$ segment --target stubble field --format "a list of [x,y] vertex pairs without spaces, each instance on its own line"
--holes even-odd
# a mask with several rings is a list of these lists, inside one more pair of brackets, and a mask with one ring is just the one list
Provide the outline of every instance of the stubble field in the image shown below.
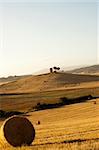
[[[45,110],[34,112],[29,113],[27,117],[33,124],[35,128],[36,132],[36,136],[34,141],[31,146],[28,147],[24,146],[20,147],[22,148],[15,148],[9,147],[6,145],[1,144],[0,150],[5,150],[46,150],[53,149],[57,150],[61,149],[68,150],[99,150],[99,99],[95,100],[94,100],[78,104],[74,104],[62,107],[63,108],[58,108],[47,110]],[[39,126],[37,123],[39,119],[41,123]],[[96,101],[96,104],[94,104],[94,101]],[[1,121],[0,125],[2,125]]]
[[[26,117],[33,123],[36,133],[35,139],[31,146],[24,146],[16,148],[6,145],[0,142],[0,150],[99,150],[99,94],[99,81],[97,76],[97,81],[83,82],[78,82],[78,75],[75,78],[72,74],[70,79],[69,78],[70,75],[58,74],[53,74],[51,75],[44,75],[35,77],[31,77],[24,81],[24,79],[5,85],[1,86],[0,99],[0,103],[2,110],[9,111],[13,110],[18,111],[27,112]],[[85,101],[85,99],[82,103],[78,103],[67,105],[61,106],[60,108],[56,108],[37,111],[33,112],[33,108],[38,102],[43,103],[49,104],[58,103],[62,97],[71,98],[82,97],[80,96],[92,95],[93,98],[90,100]],[[77,78],[77,83],[69,84],[65,84],[68,80],[73,81]],[[79,80],[85,80],[85,77],[79,76]],[[0,120],[0,127],[2,124],[4,120]],[[40,125],[38,125],[37,121],[40,121]],[[88,77],[88,80],[94,77]],[[36,85],[37,81],[40,87]],[[95,100],[94,97],[98,97]],[[37,91],[35,89],[35,84]],[[24,91],[25,87],[27,89]],[[18,92],[18,90],[21,91],[22,92]],[[48,80],[46,79],[48,76]],[[93,78],[96,79],[96,77]],[[11,90],[14,89],[14,91]],[[26,90],[29,89],[29,91]]]

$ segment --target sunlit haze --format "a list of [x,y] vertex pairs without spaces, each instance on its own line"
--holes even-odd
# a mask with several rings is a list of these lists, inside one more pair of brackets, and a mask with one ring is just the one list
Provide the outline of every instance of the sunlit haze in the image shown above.
[[23,0],[13,0],[15,1],[7,0],[0,0],[0,76],[18,75],[27,74],[32,74],[42,69],[51,67],[55,66],[64,67],[72,66],[89,65],[97,64],[99,57],[99,46],[98,48],[99,32],[98,28],[99,22],[99,6],[98,1],[96,2],[92,0],[74,1],[58,0],[52,1],[48,0],[46,1],[40,0],[36,1],[30,0],[31,1]]

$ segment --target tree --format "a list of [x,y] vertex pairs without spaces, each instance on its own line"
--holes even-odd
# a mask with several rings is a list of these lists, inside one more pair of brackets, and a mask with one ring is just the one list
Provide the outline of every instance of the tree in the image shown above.
[[54,66],[53,68],[55,71],[56,73],[57,67]]
[[50,73],[54,72],[53,71],[53,68],[50,68]]
[[60,67],[57,67],[57,70],[60,70]]
[[54,71],[55,73],[57,69],[58,70],[60,70],[60,67],[55,67],[54,65],[53,69],[56,70]]

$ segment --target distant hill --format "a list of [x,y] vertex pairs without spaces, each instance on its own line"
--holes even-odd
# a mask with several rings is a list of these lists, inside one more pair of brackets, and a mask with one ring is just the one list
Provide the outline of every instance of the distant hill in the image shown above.
[[24,77],[18,80],[13,81],[6,84],[1,85],[0,88],[0,93],[24,93],[38,91],[45,91],[54,90],[60,88],[67,87],[71,84],[78,84],[88,82],[99,81],[99,76],[91,75],[82,75],[67,73],[46,73],[48,74],[44,74],[32,76]]
[[0,78],[0,86],[2,84],[6,84],[6,83],[14,81],[27,77],[32,76],[30,75],[24,75],[20,76],[12,76],[4,77]]
[[95,75],[99,75],[99,65],[94,65],[92,66],[86,67],[70,70],[72,71],[68,71],[68,73],[80,74],[84,74]]

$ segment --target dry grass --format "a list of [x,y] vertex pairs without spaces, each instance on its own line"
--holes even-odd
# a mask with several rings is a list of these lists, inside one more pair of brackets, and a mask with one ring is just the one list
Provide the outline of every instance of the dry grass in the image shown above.
[[[93,100],[84,103],[74,104],[54,109],[40,111],[34,112],[29,113],[28,119],[32,122],[36,131],[36,136],[34,141],[30,147],[23,146],[18,148],[9,147],[0,142],[0,150],[56,150],[62,150],[60,149],[67,150],[99,150],[99,99],[91,101]],[[3,87],[1,86],[0,92],[4,91],[5,93],[14,92],[14,95],[8,95],[0,96],[0,100],[1,108],[5,110],[22,110],[26,111],[30,109],[39,102],[54,103],[58,101],[62,97],[67,97],[72,98],[91,94],[91,95],[95,96],[99,96],[99,77],[95,77],[74,75],[67,74],[63,74],[62,79],[60,74],[54,74],[50,78],[50,74],[43,75],[32,77],[28,77],[24,79],[19,80],[16,82],[7,84]],[[37,124],[38,120],[40,121],[40,125]],[[16,92],[26,92],[21,94]],[[1,120],[0,124],[1,126],[3,122]],[[47,89],[49,91],[43,91]],[[27,92],[32,92],[28,94]],[[93,102],[96,101],[96,104]],[[89,83],[86,81],[90,81]]]
[[[1,94],[5,94],[6,92],[6,95],[0,96],[0,104],[2,109],[5,110],[12,110],[27,111],[32,109],[38,102],[43,103],[55,103],[59,102],[60,97],[67,97],[71,98],[88,95],[90,94],[94,96],[97,96],[99,93],[99,76],[93,76],[77,75],[62,73],[52,73],[54,74],[49,74],[34,76],[25,77],[19,80],[11,82],[7,84],[3,85],[0,86],[0,92]],[[9,93],[13,93],[13,95],[9,95]]]
[[[6,95],[0,96],[0,102],[1,108],[4,110],[8,110],[6,111],[10,110],[23,111],[27,111],[32,109],[38,102],[43,103],[55,103],[59,102],[60,98],[63,97],[73,98],[82,96],[89,95],[98,96],[99,92],[99,87],[95,87],[95,83],[94,82],[93,87],[89,88],[88,89],[88,85],[83,83],[82,85],[81,83],[81,88],[69,89],[64,89],[49,91],[44,91],[29,93],[18,94],[16,93],[12,95]],[[82,88],[82,86],[85,86],[85,88]],[[92,83],[90,83],[91,85],[92,87]],[[96,84],[97,86],[99,85],[97,84]]]
[[[92,101],[84,103],[76,104],[71,105],[60,108],[50,110],[46,110],[35,112],[30,113],[28,117],[31,122],[33,123],[36,130],[36,137],[33,143],[30,147],[22,146],[24,147],[18,148],[6,147],[6,145],[2,145],[0,149],[1,150],[52,150],[61,150],[59,149],[68,150],[99,150],[99,99],[97,99],[97,104],[94,104]],[[38,125],[36,124],[39,119],[41,123],[42,124]]]
[[[37,75],[35,76],[25,77],[19,80],[11,82],[7,84],[3,85],[0,86],[0,93],[23,93],[39,91],[46,91],[64,88],[71,88],[71,86],[74,87],[72,86],[77,86],[78,84],[85,83],[96,82],[98,82],[99,85],[99,76],[85,75],[81,75],[65,73],[51,73],[53,74],[48,73],[48,74]],[[97,87],[96,85],[97,83],[95,85],[95,87]],[[91,85],[90,86],[91,88]]]
[[58,144],[49,144],[46,146],[47,145],[42,145],[38,147],[39,146],[29,146],[31,147],[24,146],[20,148],[6,147],[0,148],[0,150],[99,150],[99,143],[96,141],[88,141],[90,142],[86,142],[80,143],[78,142],[70,144],[60,144],[62,143]]

